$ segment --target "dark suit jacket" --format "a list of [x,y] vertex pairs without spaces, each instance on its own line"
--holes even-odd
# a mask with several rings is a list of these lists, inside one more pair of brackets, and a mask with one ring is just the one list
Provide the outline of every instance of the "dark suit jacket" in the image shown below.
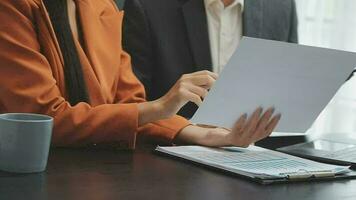
[[[204,4],[204,0],[127,0],[124,9],[125,10],[123,38],[123,46],[128,53],[132,56],[132,61],[135,73],[145,86],[148,99],[153,100],[163,96],[183,74],[189,73],[200,70],[212,70],[212,64],[206,14]],[[244,36],[298,43],[297,29],[297,17],[295,4],[294,0],[248,0],[244,2],[243,25]],[[178,113],[188,118],[192,116],[196,109],[193,104],[189,104]]]

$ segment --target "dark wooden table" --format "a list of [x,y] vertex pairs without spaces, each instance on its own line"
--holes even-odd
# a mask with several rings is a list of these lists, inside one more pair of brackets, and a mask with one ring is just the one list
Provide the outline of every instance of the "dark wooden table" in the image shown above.
[[47,171],[39,174],[19,175],[0,172],[0,200],[39,200],[43,199],[64,200],[99,200],[134,199],[207,199],[222,200],[226,199],[261,200],[271,199],[276,200],[307,200],[311,199],[330,200],[356,200],[356,180],[345,180],[330,182],[299,183],[263,186],[253,182],[212,170],[197,166],[193,164],[158,155],[152,153],[151,149],[138,150],[134,152],[126,151],[102,150],[74,149],[52,149]]

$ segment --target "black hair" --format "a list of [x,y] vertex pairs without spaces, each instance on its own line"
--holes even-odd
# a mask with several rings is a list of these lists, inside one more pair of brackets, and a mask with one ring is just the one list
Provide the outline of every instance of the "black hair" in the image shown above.
[[[69,99],[68,100],[71,105],[75,105],[80,102],[89,102],[88,92],[84,78],[81,64],[73,36],[69,21],[68,11],[67,4],[67,0],[43,0],[50,17],[63,57],[64,61],[64,69],[65,83],[67,94]],[[77,28],[80,29],[80,27]]]

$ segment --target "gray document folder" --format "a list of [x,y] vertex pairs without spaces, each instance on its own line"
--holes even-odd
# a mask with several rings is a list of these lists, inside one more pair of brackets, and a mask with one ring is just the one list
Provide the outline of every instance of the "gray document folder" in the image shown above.
[[259,106],[266,108],[274,106],[277,112],[282,113],[282,118],[275,131],[278,132],[287,132],[302,133],[307,131],[318,116],[352,72],[356,65],[356,53],[320,48],[266,40],[244,37],[241,42],[237,50],[223,70],[219,78],[192,119],[193,123],[219,126],[227,128],[231,128],[240,115],[246,113],[250,114]]

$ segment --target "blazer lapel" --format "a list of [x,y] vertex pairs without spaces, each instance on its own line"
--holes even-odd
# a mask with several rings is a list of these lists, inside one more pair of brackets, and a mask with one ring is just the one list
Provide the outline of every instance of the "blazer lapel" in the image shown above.
[[212,65],[210,47],[208,28],[205,9],[204,2],[203,0],[189,0],[183,4],[182,9],[183,14],[190,44],[191,49],[196,67],[197,70],[206,70],[204,69],[212,70]]
[[38,7],[40,9],[34,11],[34,17],[35,15],[38,31],[38,37],[41,38],[39,41],[42,45],[41,49],[46,56],[48,61],[50,64],[54,78],[55,78],[59,87],[60,91],[65,94],[66,87],[65,89],[64,73],[63,69],[64,63],[63,56],[60,49],[55,32],[52,25],[49,15],[45,6],[42,0],[34,0],[34,2]]
[[57,40],[55,32],[53,28],[51,20],[46,8],[42,0],[34,0],[35,2],[38,6],[41,12],[43,20],[45,23],[48,30],[49,36],[50,34],[51,41],[53,41],[55,47],[58,54],[59,55],[61,64],[64,65],[64,63],[61,51]]
[[262,37],[263,19],[263,0],[248,0],[244,3],[243,24],[243,28],[244,36],[261,38]]

